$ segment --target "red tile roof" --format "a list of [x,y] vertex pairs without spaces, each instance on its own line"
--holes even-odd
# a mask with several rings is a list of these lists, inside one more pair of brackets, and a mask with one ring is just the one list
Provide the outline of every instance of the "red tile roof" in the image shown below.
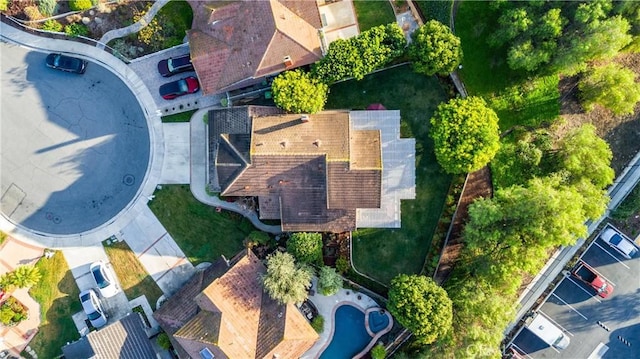
[[204,94],[212,94],[232,89],[248,79],[257,78],[285,70],[284,57],[289,55],[295,67],[312,63],[320,59],[322,55],[318,30],[322,27],[316,1],[267,0],[263,1],[242,0],[238,1],[211,1],[189,0],[194,14],[192,29],[188,33],[192,60]]

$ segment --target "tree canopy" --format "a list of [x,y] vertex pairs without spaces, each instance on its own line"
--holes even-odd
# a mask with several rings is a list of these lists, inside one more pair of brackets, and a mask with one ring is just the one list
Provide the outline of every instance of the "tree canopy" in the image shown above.
[[640,101],[640,83],[635,82],[635,73],[614,63],[607,65],[593,68],[581,79],[578,86],[583,105],[587,111],[593,110],[596,105],[600,105],[610,110],[616,115],[629,114],[633,114],[635,105]]
[[442,337],[452,328],[452,304],[445,290],[437,285],[431,278],[425,276],[401,274],[392,279],[388,295],[389,299],[387,306],[388,310],[404,327],[408,329],[424,344],[429,344]]
[[311,286],[312,270],[305,266],[300,266],[296,264],[294,258],[289,254],[276,251],[267,258],[267,270],[261,277],[262,284],[271,298],[282,304],[303,302],[307,297],[308,288]]
[[335,294],[342,288],[343,280],[341,276],[336,272],[335,268],[330,267],[326,266],[322,266],[319,272],[318,285],[318,289],[321,294],[326,296],[330,296]]
[[436,158],[440,164],[448,173],[457,174],[472,172],[483,167],[492,159],[499,149],[499,135],[498,118],[495,112],[486,106],[485,101],[478,97],[470,97],[466,98],[456,98],[439,105],[432,118],[430,135],[434,141]]
[[273,80],[272,87],[274,101],[277,106],[289,112],[298,113],[314,113],[322,111],[327,100],[328,86],[299,69],[296,69],[291,71],[287,71],[280,74]]
[[435,20],[431,20],[418,28],[412,35],[413,40],[409,48],[409,54],[413,62],[413,67],[416,72],[430,76],[435,74],[446,75],[455,70],[462,60],[463,56],[460,39],[452,33],[449,27]]
[[299,263],[305,264],[322,265],[323,261],[322,254],[322,235],[319,233],[295,232],[297,233],[292,233],[287,242],[287,251],[294,256]]

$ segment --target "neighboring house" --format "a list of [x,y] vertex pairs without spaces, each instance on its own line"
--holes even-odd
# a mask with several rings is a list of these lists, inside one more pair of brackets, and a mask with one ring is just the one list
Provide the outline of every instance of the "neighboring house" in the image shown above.
[[66,345],[62,349],[65,359],[156,359],[157,357],[143,327],[142,320],[137,313],[133,313],[118,321],[99,330],[91,332],[77,341]]
[[245,250],[228,263],[221,259],[204,270],[198,272],[175,294],[166,301],[153,315],[170,338],[181,359],[222,358],[298,358],[311,347],[319,336],[294,304],[282,305],[270,298],[259,283],[259,275],[267,269],[250,250]]
[[285,114],[273,107],[248,106],[212,110],[208,114],[209,152],[208,183],[211,190],[220,192],[221,196],[258,196],[260,219],[280,219],[283,231],[344,232],[367,227],[400,228],[400,199],[415,199],[415,139],[400,139],[400,111],[324,111],[313,115]]
[[233,1],[213,1],[189,0],[194,16],[192,27],[187,33],[192,61],[204,95],[214,94],[247,86],[260,82],[263,77],[315,62],[322,57],[321,42],[322,23],[316,1],[282,0],[272,0],[256,1],[251,0]]

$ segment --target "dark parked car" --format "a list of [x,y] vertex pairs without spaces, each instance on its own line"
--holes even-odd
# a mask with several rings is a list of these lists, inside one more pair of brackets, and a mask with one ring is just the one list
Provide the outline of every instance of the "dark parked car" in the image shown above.
[[81,59],[60,54],[49,54],[46,58],[46,65],[51,68],[73,73],[82,74],[86,71],[87,61]]
[[197,92],[199,89],[199,84],[197,78],[190,76],[185,78],[172,82],[164,84],[160,87],[159,91],[161,96],[165,99],[173,99],[180,96]]
[[190,54],[187,54],[182,56],[174,58],[164,59],[159,62],[157,66],[159,73],[164,77],[168,77],[180,73],[190,71],[194,71],[194,69],[191,61]]

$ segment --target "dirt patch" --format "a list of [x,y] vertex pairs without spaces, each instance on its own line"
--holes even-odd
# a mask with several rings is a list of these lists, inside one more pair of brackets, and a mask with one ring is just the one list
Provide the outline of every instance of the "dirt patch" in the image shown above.
[[[625,167],[640,149],[640,111],[640,103],[636,107],[633,115],[615,116],[610,111],[598,106],[592,111],[587,114],[579,103],[579,95],[577,85],[579,76],[562,78],[560,82],[561,104],[561,116],[564,121],[558,128],[558,136],[585,123],[591,123],[597,128],[597,132],[609,144],[613,154],[612,167],[618,176]],[[634,71],[640,79],[640,54],[621,54],[614,61]]]

